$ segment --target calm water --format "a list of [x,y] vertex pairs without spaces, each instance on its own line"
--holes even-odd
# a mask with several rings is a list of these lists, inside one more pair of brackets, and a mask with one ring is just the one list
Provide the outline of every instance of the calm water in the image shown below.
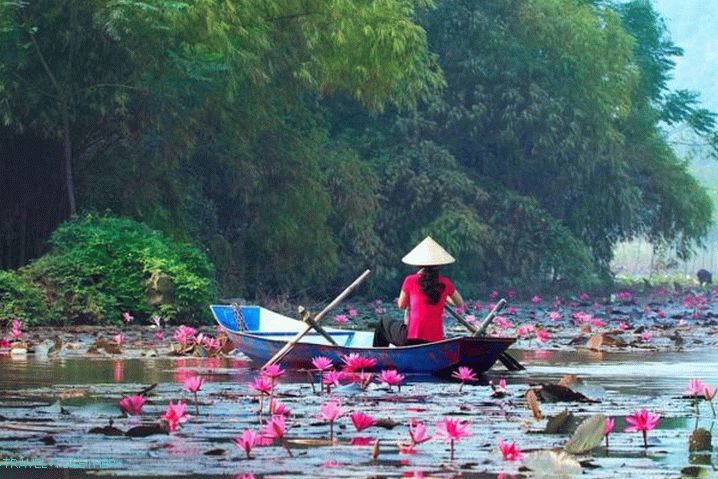
[[[718,385],[718,356],[711,350],[684,352],[629,352],[613,353],[549,351],[513,351],[528,369],[520,373],[506,373],[499,369],[483,380],[483,385],[469,385],[458,395],[458,383],[408,379],[400,394],[376,387],[364,392],[350,386],[334,391],[347,413],[360,410],[380,418],[388,417],[399,423],[394,429],[373,428],[357,433],[347,416],[337,421],[338,444],[332,446],[315,443],[326,438],[328,428],[317,415],[326,398],[313,393],[305,373],[282,379],[280,400],[293,412],[287,435],[297,456],[291,460],[281,447],[256,448],[251,461],[231,442],[244,428],[257,429],[257,399],[247,386],[257,372],[243,359],[90,359],[80,358],[46,359],[0,357],[0,458],[29,458],[40,461],[107,458],[115,461],[113,467],[96,471],[0,468],[3,478],[82,478],[108,474],[117,477],[161,477],[192,476],[233,478],[252,473],[258,477],[439,477],[486,478],[519,473],[517,463],[503,462],[495,447],[499,438],[516,441],[525,450],[563,446],[569,436],[537,434],[546,423],[533,421],[523,398],[529,384],[554,382],[571,372],[584,380],[575,389],[602,402],[598,404],[541,403],[544,414],[553,415],[567,409],[580,417],[600,412],[619,418],[610,449],[598,448],[582,477],[678,477],[685,466],[699,465],[706,477],[713,477],[716,453],[688,455],[687,437],[696,425],[713,430],[713,420],[709,405],[703,402],[698,422],[691,403],[679,398],[690,378],[699,378],[710,385]],[[195,416],[176,433],[137,439],[86,434],[91,427],[107,425],[110,418],[122,431],[141,423],[139,418],[121,418],[116,402],[124,395],[135,394],[150,384],[158,383],[142,416],[147,423],[162,415],[168,400],[192,400],[180,385],[186,376],[202,373],[207,382],[200,394],[200,416]],[[417,455],[400,455],[396,443],[408,439],[406,423],[413,417],[425,422],[431,433],[434,422],[444,416],[459,416],[470,421],[473,435],[457,445],[455,461],[449,461],[446,445],[434,440],[419,446]],[[660,427],[649,434],[649,449],[644,451],[640,434],[622,433],[624,416],[643,406],[662,415]],[[511,394],[504,400],[492,399],[486,381],[506,376]],[[371,460],[372,446],[349,445],[356,436],[382,440],[378,461]]]

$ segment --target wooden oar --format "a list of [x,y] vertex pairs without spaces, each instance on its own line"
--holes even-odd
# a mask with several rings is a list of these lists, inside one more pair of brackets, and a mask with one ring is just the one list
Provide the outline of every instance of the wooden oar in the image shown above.
[[311,316],[311,313],[304,308],[303,306],[299,306],[298,310],[300,315],[301,320],[309,325],[324,337],[330,344],[334,346],[338,346],[337,342],[325,331],[323,327],[316,322]]
[[[461,324],[467,328],[471,332],[473,337],[483,335],[486,329],[499,311],[506,305],[506,301],[502,298],[484,319],[479,327],[474,326],[456,311],[448,305],[445,305],[445,309]],[[508,370],[513,371],[523,370],[526,368],[508,353],[505,351],[499,355],[498,359]]]
[[[313,318],[315,323],[319,323],[324,316],[335,307],[367,278],[371,271],[367,269],[350,285],[343,291],[330,303],[320,312]],[[263,369],[282,360],[305,335],[312,329],[312,325],[308,324],[305,329],[301,331],[272,357],[267,362],[262,368]]]

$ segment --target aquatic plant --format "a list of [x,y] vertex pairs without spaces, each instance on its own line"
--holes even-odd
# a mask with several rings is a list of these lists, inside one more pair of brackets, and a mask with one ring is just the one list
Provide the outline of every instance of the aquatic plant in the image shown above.
[[550,320],[555,321],[556,321],[562,317],[562,315],[561,313],[556,311],[553,311],[547,314]]
[[125,341],[125,335],[121,333],[117,334],[118,335],[113,336],[113,339],[117,345],[122,346],[124,345]]
[[169,432],[174,432],[179,424],[186,422],[189,418],[186,414],[186,404],[180,400],[175,404],[170,400],[165,413],[160,418],[167,422]]
[[188,378],[184,382],[184,387],[187,391],[192,393],[194,396],[194,401],[196,410],[196,414],[199,415],[197,394],[201,389],[204,383],[204,379],[200,376],[193,376]]
[[362,356],[357,353],[350,353],[350,354],[342,356],[342,360],[345,364],[344,369],[349,372],[358,371],[362,371],[366,369],[372,369],[376,364],[376,359]]
[[260,374],[259,376],[255,377],[254,382],[249,384],[250,388],[256,390],[260,395],[260,401],[258,413],[261,414],[263,407],[263,399],[266,394],[268,396],[272,393],[274,386],[273,382],[268,378]]
[[313,357],[312,362],[313,366],[319,371],[320,379],[319,377],[320,387],[320,393],[322,393],[324,389],[324,372],[333,368],[334,366],[332,360],[327,357],[323,356]]
[[361,431],[370,427],[374,425],[377,421],[371,416],[358,411],[351,413],[350,417],[353,424],[357,431]]
[[338,323],[347,323],[349,320],[347,315],[343,314],[338,314],[334,316],[334,321]]
[[320,406],[321,416],[323,419],[329,423],[330,429],[329,440],[333,442],[333,430],[334,422],[340,417],[344,414],[344,412],[337,401],[330,401]]
[[473,369],[469,367],[462,366],[452,373],[452,377],[459,380],[461,384],[459,388],[459,392],[461,393],[465,383],[468,381],[477,381],[478,379]]
[[535,335],[536,333],[536,340],[540,343],[547,343],[550,338],[550,333],[544,329],[537,329]]
[[716,394],[716,392],[717,388],[706,385],[705,384],[704,391],[704,396],[707,401],[708,401],[711,407],[713,415],[713,417],[716,417],[716,412],[713,404],[713,400]]
[[541,304],[543,302],[543,298],[540,295],[536,294],[531,298],[531,302],[535,305]]
[[143,407],[146,401],[145,397],[141,395],[132,395],[134,396],[123,397],[119,402],[119,406],[121,411],[125,414],[132,416],[132,415],[136,416],[141,415]]
[[615,419],[611,417],[607,417],[605,421],[603,435],[604,433],[606,448],[610,447],[609,446],[609,436],[612,431],[613,431],[615,424]]
[[327,387],[327,393],[330,394],[332,386],[338,387],[341,383],[341,381],[345,378],[346,374],[344,371],[327,370],[324,374],[322,380],[322,384]]
[[130,322],[134,320],[134,316],[132,316],[129,312],[125,311],[122,315],[122,320],[123,320],[125,324],[129,324]]
[[647,331],[642,332],[639,337],[642,342],[650,342],[652,338],[652,332],[649,330],[645,330]]
[[195,341],[197,332],[198,331],[194,328],[183,325],[181,325],[176,329],[173,337],[179,344],[183,349]]
[[241,449],[245,451],[247,459],[251,458],[250,454],[253,447],[257,444],[257,440],[259,435],[255,432],[245,428],[240,437],[234,438],[234,444]]
[[518,461],[524,459],[521,451],[517,444],[513,441],[509,443],[503,441],[503,439],[499,439],[498,445],[500,453],[505,461]]
[[290,457],[294,457],[285,438],[286,426],[285,417],[282,415],[273,415],[267,423],[261,433],[261,436],[272,441],[278,440],[285,449]]
[[626,421],[632,425],[623,430],[626,432],[641,432],[643,437],[644,447],[647,447],[647,433],[652,430],[655,429],[659,422],[660,416],[647,411],[644,407],[640,410],[631,415],[626,417]]
[[455,442],[460,442],[462,439],[471,435],[469,429],[470,422],[466,420],[443,418],[442,420],[436,423],[436,431],[434,437],[445,440],[443,442],[450,444],[450,460],[454,460],[454,450]]
[[400,392],[401,388],[401,385],[405,378],[405,376],[398,373],[398,371],[394,369],[388,370],[383,370],[378,374],[377,380],[383,383],[388,385],[390,391],[392,386],[397,386]]
[[353,318],[357,317],[358,313],[357,309],[353,307],[348,307],[347,310],[349,316]]

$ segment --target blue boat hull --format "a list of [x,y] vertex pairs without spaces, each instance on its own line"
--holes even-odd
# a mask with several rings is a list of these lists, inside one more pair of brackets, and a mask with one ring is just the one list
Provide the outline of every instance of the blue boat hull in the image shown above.
[[[297,343],[281,362],[284,367],[295,369],[312,369],[312,359],[318,356],[328,357],[336,364],[341,364],[343,355],[354,353],[376,360],[375,370],[395,369],[402,373],[445,375],[460,366],[470,367],[477,373],[487,371],[515,340],[514,338],[487,337],[459,337],[426,344],[402,347],[374,348],[367,344],[372,333],[332,329],[328,328],[329,333],[340,345],[335,347],[316,334],[310,334],[301,342]],[[212,310],[215,317],[239,350],[258,364],[264,364],[278,352],[296,334],[297,328],[303,328],[304,324],[257,307],[241,307],[245,330],[240,330],[229,306],[213,306]],[[258,320],[261,314],[271,317],[272,321]],[[285,325],[290,331],[276,330]],[[267,331],[272,325],[274,330]]]

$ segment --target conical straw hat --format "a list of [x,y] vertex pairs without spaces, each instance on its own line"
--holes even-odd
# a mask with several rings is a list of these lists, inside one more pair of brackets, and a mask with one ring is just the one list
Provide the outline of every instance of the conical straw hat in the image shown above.
[[405,264],[416,266],[436,266],[449,264],[455,262],[455,258],[450,255],[445,249],[429,236],[428,236],[406,255],[402,260]]

